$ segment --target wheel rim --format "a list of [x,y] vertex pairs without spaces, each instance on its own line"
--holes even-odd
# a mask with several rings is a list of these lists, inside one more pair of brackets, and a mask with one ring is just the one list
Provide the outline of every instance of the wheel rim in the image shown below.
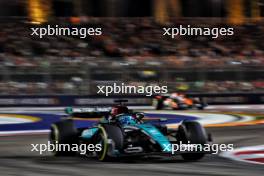
[[[59,137],[59,133],[56,125],[52,125],[51,127],[50,138],[50,142],[55,145],[56,145],[56,143],[60,142],[58,141]],[[57,154],[56,149],[55,149],[51,151],[53,152],[51,153]]]
[[158,100],[155,99],[155,101],[154,99],[152,105],[155,107],[157,107],[158,103]]
[[97,136],[96,141],[95,139],[96,143],[97,144],[101,144],[102,148],[100,151],[96,152],[96,154],[99,160],[101,160],[101,161],[105,159],[107,155],[107,151],[108,147],[107,142],[107,135],[104,128],[103,127],[99,127],[100,131]]

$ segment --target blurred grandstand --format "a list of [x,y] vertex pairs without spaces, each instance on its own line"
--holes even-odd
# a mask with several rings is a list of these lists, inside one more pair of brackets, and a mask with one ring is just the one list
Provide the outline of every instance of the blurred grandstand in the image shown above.
[[[70,13],[62,18],[54,17],[48,24],[59,24],[63,26],[74,26],[81,27],[98,26],[103,28],[103,36],[91,36],[85,39],[70,37],[48,36],[43,39],[30,36],[31,31],[29,30],[32,25],[46,25],[45,17],[50,15],[45,4],[45,9],[40,17],[30,13],[31,18],[19,16],[13,19],[9,16],[1,18],[0,39],[0,95],[37,95],[70,94],[79,95],[96,94],[96,84],[110,84],[114,82],[125,82],[132,85],[168,85],[170,91],[202,92],[216,93],[235,92],[264,92],[264,22],[260,16],[253,16],[252,19],[242,15],[239,11],[229,18],[218,14],[214,14],[217,18],[206,17],[193,19],[182,16],[165,18],[163,13],[155,13],[154,17],[149,16],[136,18],[126,17],[91,17],[85,16],[72,18]],[[176,26],[181,24],[185,25],[190,24],[209,27],[230,26],[235,27],[235,35],[231,37],[222,37],[215,39],[208,37],[180,37],[173,39],[162,37],[162,26]],[[41,6],[30,6],[29,10],[34,7],[41,11]],[[240,17],[234,17],[239,13]]]

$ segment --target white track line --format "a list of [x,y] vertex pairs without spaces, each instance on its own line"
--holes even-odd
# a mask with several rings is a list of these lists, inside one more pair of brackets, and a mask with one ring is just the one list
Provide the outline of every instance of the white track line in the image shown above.
[[22,131],[4,131],[0,132],[0,136],[13,136],[22,135],[26,135],[41,134],[45,134],[49,133],[50,130],[24,130]]
[[3,115],[0,114],[0,125],[3,124],[5,125],[10,124],[18,124],[27,123],[31,123],[35,121],[33,121],[28,119],[16,117],[12,117]]
[[[242,118],[240,119],[232,115],[224,114],[212,113],[208,113],[198,112],[200,113],[192,112],[186,112],[168,111],[145,111],[146,113],[163,114],[173,114],[186,116],[190,116],[198,118],[197,122],[198,121],[203,125],[220,124],[232,122],[239,122],[237,123],[244,122],[248,122],[253,120],[256,118],[249,116],[243,115],[239,116]],[[168,124],[171,126],[175,125],[177,124]]]
[[231,109],[244,110],[242,109],[247,110],[245,109],[255,110],[264,109],[264,105],[208,105],[210,106],[206,107],[206,110],[211,110],[224,109],[228,109],[233,110]]

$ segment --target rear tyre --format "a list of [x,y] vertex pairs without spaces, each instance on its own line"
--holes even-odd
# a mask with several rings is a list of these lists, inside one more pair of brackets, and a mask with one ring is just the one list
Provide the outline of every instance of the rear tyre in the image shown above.
[[[199,144],[203,145],[207,143],[208,142],[207,137],[206,131],[205,130],[201,125],[200,123],[193,121],[184,121],[179,127],[178,135],[178,139],[184,144],[188,144],[188,140],[190,143],[191,144]],[[190,161],[194,161],[199,160],[203,158],[205,154],[203,153],[185,153],[180,155],[184,158],[184,160]]]
[[198,110],[204,110],[205,107],[202,103],[201,106],[198,107]]
[[[101,144],[101,150],[97,152],[97,156],[100,161],[108,161],[112,159],[111,152],[115,150],[121,151],[122,153],[124,141],[124,136],[123,132],[120,127],[112,125],[102,125],[104,126],[99,126],[99,130],[96,136],[95,142],[97,143],[95,144]],[[111,140],[113,145],[111,145],[107,142],[110,140]],[[110,146],[114,147],[115,148],[110,148]]]
[[207,105],[207,104],[204,100],[200,98],[198,102],[199,102],[200,106],[199,105],[198,110],[204,110],[204,109]]
[[153,106],[154,106],[156,110],[159,110],[163,109],[163,101],[164,100],[160,99],[155,98],[154,100],[153,98]]
[[52,151],[55,156],[72,156],[76,154],[76,152],[71,151],[71,146],[74,144],[78,144],[78,140],[77,130],[74,126],[74,124],[72,120],[70,119],[66,119],[68,120],[65,120],[52,124],[50,129],[51,131],[49,136],[51,144],[56,144],[60,145],[61,144],[65,144],[68,146],[70,146],[69,151],[68,149],[63,151],[54,149],[53,151]]
[[174,110],[185,110],[189,108],[184,105],[186,104],[178,103],[178,108]]

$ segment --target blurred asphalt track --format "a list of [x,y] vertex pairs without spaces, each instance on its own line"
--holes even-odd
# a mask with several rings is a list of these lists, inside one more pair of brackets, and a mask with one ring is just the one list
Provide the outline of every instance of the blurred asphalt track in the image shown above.
[[[209,155],[197,162],[184,162],[179,155],[174,158],[162,158],[154,157],[129,160],[125,160],[113,162],[99,162],[94,159],[85,157],[69,157],[55,158],[49,152],[41,156],[37,153],[31,151],[31,144],[43,143],[47,143],[48,136],[45,134],[40,135],[12,136],[0,137],[0,176],[53,176],[57,175],[66,176],[124,176],[130,175],[145,176],[164,176],[177,175],[192,176],[196,175],[221,176],[264,176],[264,165],[256,165],[233,161],[214,155]],[[251,126],[229,127],[213,128],[209,128],[206,130],[213,134],[214,139],[214,143],[233,143],[235,148],[245,146],[259,145],[264,144],[264,125]],[[255,110],[249,109],[233,108],[232,110],[228,109],[227,111],[246,111],[250,113],[261,112],[264,114],[264,110],[257,109]],[[225,112],[225,107],[221,107],[221,110]]]

